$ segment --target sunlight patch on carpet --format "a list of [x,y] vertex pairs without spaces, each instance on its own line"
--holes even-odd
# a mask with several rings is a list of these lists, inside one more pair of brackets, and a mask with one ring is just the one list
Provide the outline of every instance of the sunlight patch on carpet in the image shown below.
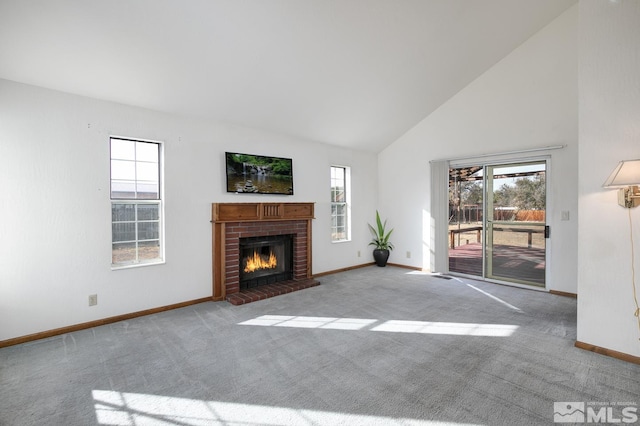
[[505,337],[511,336],[518,329],[518,325],[490,324],[463,323],[416,321],[390,320],[386,321],[371,319],[323,317],[272,315],[264,315],[238,324],[243,325],[323,329],[346,330],[356,330],[367,329],[371,331],[428,334],[440,334],[466,336]]
[[438,334],[468,336],[499,337],[506,337],[510,336],[517,330],[518,326],[514,325],[492,324],[462,323],[438,322],[412,321],[403,321],[394,320],[388,321],[372,329],[372,331],[378,331],[408,333],[431,334]]
[[124,426],[154,425],[211,426],[236,426],[283,425],[318,426],[328,425],[371,426],[375,425],[394,426],[473,426],[470,424],[454,423],[443,421],[437,421],[358,414],[250,404],[182,398],[167,396],[100,390],[93,390],[92,394],[94,402],[96,418],[99,425]]
[[238,324],[243,325],[250,325],[267,326],[284,327],[307,328],[333,329],[348,330],[359,330],[378,321],[373,319],[344,318],[322,317],[298,316],[264,315]]
[[491,294],[472,285],[467,283],[466,285],[471,288],[500,303],[512,309],[521,312],[523,311],[519,308],[510,304],[507,302]]

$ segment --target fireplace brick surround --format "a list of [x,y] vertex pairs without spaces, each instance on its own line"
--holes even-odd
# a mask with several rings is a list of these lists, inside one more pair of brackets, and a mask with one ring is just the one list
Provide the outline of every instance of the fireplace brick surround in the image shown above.
[[[321,284],[312,278],[311,269],[311,221],[314,217],[314,203],[212,203],[213,301],[226,300],[235,305],[243,304],[318,285]],[[266,285],[246,290],[240,290],[240,275],[239,271],[240,253],[240,238],[283,235],[284,234],[293,234],[293,280]]]

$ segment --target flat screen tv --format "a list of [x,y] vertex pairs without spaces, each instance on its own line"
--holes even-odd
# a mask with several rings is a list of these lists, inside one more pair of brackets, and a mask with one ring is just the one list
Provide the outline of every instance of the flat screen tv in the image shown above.
[[265,194],[276,194],[293,195],[293,180],[292,159],[248,154],[225,152],[226,164],[226,176],[227,192],[240,193]]

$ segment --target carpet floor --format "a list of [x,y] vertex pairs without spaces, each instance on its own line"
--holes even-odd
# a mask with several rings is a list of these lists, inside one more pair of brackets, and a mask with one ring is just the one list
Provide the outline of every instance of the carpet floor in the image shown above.
[[222,302],[209,302],[0,349],[0,424],[4,426],[25,425],[211,425],[239,426],[270,425],[552,425],[556,403],[590,402],[640,404],[640,366],[575,348],[576,330],[576,300],[540,292],[463,279],[445,279],[400,268],[373,266],[321,277],[319,286],[240,306]]

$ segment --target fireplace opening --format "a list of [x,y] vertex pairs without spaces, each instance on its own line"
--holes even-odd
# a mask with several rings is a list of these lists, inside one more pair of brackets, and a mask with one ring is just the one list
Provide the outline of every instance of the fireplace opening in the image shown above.
[[273,236],[240,238],[239,286],[241,290],[293,279],[293,247],[292,243],[293,239],[293,235],[279,235]]

